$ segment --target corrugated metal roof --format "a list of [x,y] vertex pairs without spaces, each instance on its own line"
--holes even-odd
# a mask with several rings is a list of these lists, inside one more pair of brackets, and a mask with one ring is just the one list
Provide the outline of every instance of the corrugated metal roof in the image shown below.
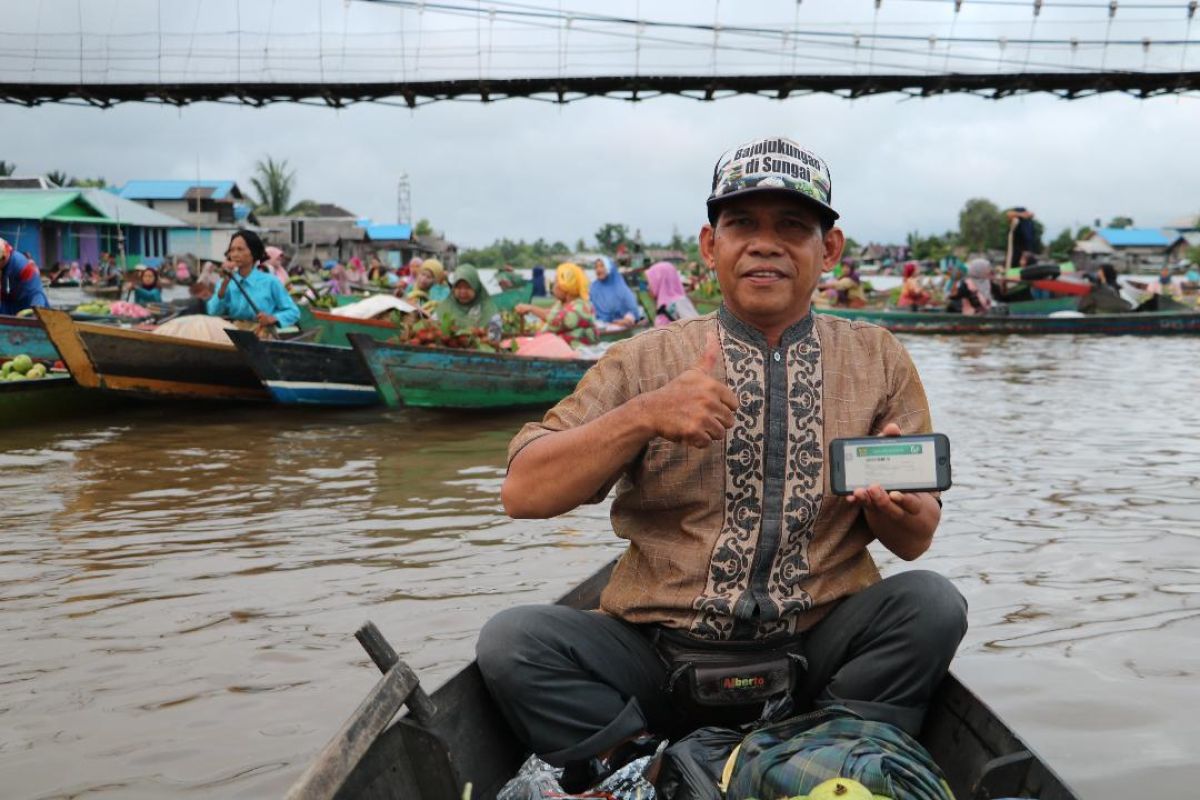
[[220,200],[229,198],[236,185],[234,181],[144,180],[133,180],[126,183],[118,192],[121,197],[134,200],[180,200],[196,196],[208,196]]
[[412,226],[408,224],[379,224],[375,225],[371,225],[366,228],[368,239],[375,241],[381,241],[408,240],[412,238]]
[[1095,232],[1114,247],[1169,247],[1174,240],[1166,235],[1159,229],[1139,228],[1100,228]]
[[57,221],[93,222],[161,228],[187,227],[184,222],[131,201],[122,199],[102,189],[72,189],[50,190],[26,189],[0,190],[0,218],[21,219],[49,219]]
[[[52,216],[55,212],[72,203],[81,193],[77,190],[0,189],[0,219],[42,220]],[[95,217],[103,218],[98,211]]]
[[102,212],[105,216],[124,225],[147,227],[172,228],[189,227],[186,223],[166,214],[149,208],[131,200],[124,199],[102,189],[84,189],[82,193],[87,202]]

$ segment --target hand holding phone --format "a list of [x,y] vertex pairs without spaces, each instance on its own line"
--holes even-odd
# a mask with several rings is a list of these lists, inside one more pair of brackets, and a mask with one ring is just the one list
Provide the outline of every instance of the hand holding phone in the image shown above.
[[894,435],[879,437],[849,438],[836,439],[830,443],[830,475],[832,492],[837,495],[853,495],[854,490],[878,485],[886,492],[909,492],[942,491],[951,488],[951,469],[949,439],[943,434],[932,433],[907,436]]

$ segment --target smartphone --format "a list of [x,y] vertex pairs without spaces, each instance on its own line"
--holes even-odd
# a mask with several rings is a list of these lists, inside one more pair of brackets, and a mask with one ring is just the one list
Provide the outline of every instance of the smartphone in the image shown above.
[[943,491],[951,488],[951,467],[949,438],[943,434],[934,433],[907,436],[848,438],[834,439],[830,445],[830,463],[832,492],[837,495],[849,495],[856,489],[878,484],[885,490],[906,492],[927,491]]

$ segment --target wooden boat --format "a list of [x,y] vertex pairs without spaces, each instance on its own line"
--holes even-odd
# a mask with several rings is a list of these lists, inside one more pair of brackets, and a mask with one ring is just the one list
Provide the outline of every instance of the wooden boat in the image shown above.
[[65,364],[77,382],[83,387],[157,397],[239,400],[270,400],[270,394],[233,344],[218,344],[155,334],[150,332],[75,321],[66,312],[39,308],[37,314]]
[[60,357],[40,320],[35,317],[20,317],[0,314],[0,357],[10,357],[25,353],[35,360],[53,362]]
[[[469,795],[474,800],[491,800],[528,755],[486,690],[476,664],[469,665],[428,696],[418,687],[416,676],[369,622],[357,636],[385,675],[288,793],[289,800],[370,798],[376,800],[458,800]],[[982,701],[950,673],[933,699],[920,740],[943,770],[956,798],[1034,797],[1043,800],[1078,800],[1073,791]],[[558,603],[580,609],[596,608],[614,561],[567,593]],[[392,724],[387,725],[403,703],[411,710]]]
[[277,402],[287,404],[350,406],[366,406],[378,404],[380,399],[371,375],[353,348],[283,340],[260,340],[252,331],[228,331],[229,337],[249,365]]
[[553,359],[519,356],[509,353],[487,353],[478,351],[393,344],[377,341],[363,334],[350,334],[349,339],[370,371],[381,396],[388,406],[408,406],[438,408],[458,408],[501,409],[551,405],[570,393],[593,361],[581,359]]
[[941,334],[1037,334],[1162,335],[1200,335],[1200,312],[1138,312],[1134,313],[1061,316],[1012,314],[1002,316],[920,312],[891,310],[826,308],[816,310],[820,313],[874,323],[896,333]]
[[298,326],[302,332],[316,330],[309,341],[319,344],[350,347],[349,334],[359,333],[382,341],[396,336],[401,328],[389,320],[359,319],[340,316],[324,310],[301,305]]
[[52,374],[36,380],[0,381],[0,429],[26,424],[31,421],[60,417],[94,408],[95,394],[82,388],[68,374]]
[[122,286],[118,284],[113,285],[101,284],[86,284],[81,287],[83,292],[88,295],[101,298],[118,299],[122,293]]

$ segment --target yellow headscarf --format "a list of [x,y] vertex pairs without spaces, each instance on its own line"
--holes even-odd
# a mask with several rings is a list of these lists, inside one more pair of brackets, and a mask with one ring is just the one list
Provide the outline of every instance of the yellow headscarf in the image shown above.
[[443,265],[438,259],[430,258],[423,261],[417,269],[418,272],[424,269],[430,270],[433,274],[435,281],[435,285],[443,283],[445,276],[445,270]]
[[566,262],[558,265],[556,272],[556,285],[568,296],[568,300],[580,297],[585,301],[589,300],[589,281],[581,267],[573,263]]

